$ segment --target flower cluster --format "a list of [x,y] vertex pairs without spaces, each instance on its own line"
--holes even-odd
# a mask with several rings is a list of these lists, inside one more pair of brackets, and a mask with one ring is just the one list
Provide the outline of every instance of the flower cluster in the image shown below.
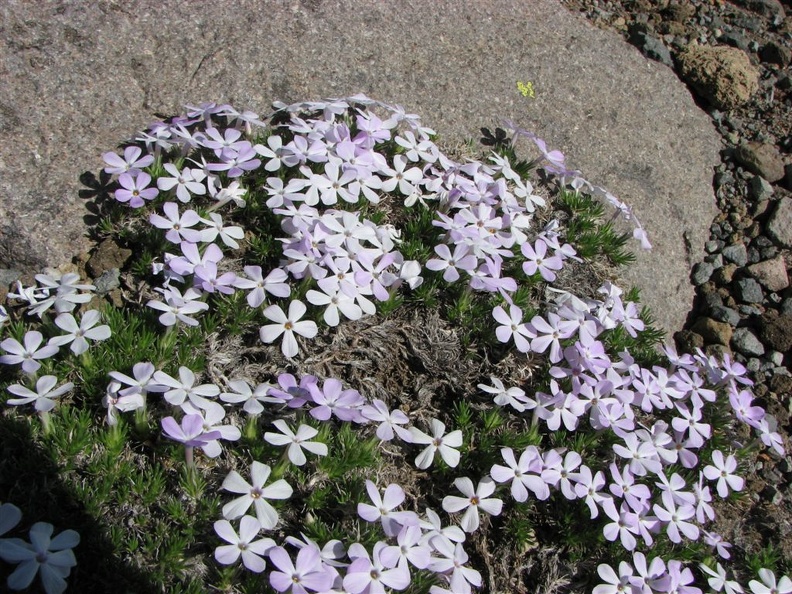
[[[153,412],[165,438],[182,445],[191,473],[241,450],[239,419],[246,415],[245,438],[264,451],[280,462],[255,455],[247,472],[232,468],[218,488],[233,494],[213,528],[222,543],[213,550],[216,562],[266,574],[271,587],[280,592],[349,592],[353,594],[407,590],[419,574],[432,580],[431,594],[465,594],[483,585],[482,574],[468,564],[471,540],[484,538],[492,525],[502,528],[511,514],[561,499],[579,505],[605,540],[623,548],[619,569],[601,563],[595,592],[696,593],[694,566],[646,555],[659,540],[671,552],[699,540],[727,560],[730,546],[710,526],[716,518],[715,492],[723,500],[744,487],[735,445],[723,437],[735,419],[753,429],[763,445],[782,456],[784,449],[774,418],[754,403],[746,368],[726,355],[721,361],[700,351],[682,356],[666,346],[662,364],[641,365],[629,350],[612,346],[638,339],[647,328],[637,304],[608,282],[594,295],[580,296],[551,287],[582,259],[559,221],[545,216],[549,200],[525,176],[536,166],[574,192],[601,196],[636,225],[634,236],[649,248],[643,229],[628,206],[567,168],[563,155],[529,132],[512,126],[516,137],[527,137],[540,155],[526,164],[512,153],[495,152],[485,161],[452,161],[433,141],[434,132],[402,108],[359,97],[283,106],[267,117],[211,103],[189,108],[188,114],[153,124],[120,154],[105,153],[106,171],[115,181],[114,199],[160,236],[144,311],[155,310],[163,336],[174,341],[212,323],[223,307],[245,309],[243,335],[278,360],[275,344],[294,367],[262,378],[221,374],[190,365],[170,366],[152,355],[128,368],[107,369],[106,423],[115,428],[130,411],[139,419]],[[376,396],[329,375],[298,374],[300,354],[321,331],[389,311],[414,295],[414,303],[443,290],[480,305],[484,359],[513,359],[544,373],[529,380],[491,370],[476,390],[460,395],[523,431],[517,440],[497,441],[507,433],[494,433],[492,451],[479,452],[482,430],[443,410],[400,411],[386,395]],[[342,428],[379,446],[377,454],[436,481],[428,504],[450,515],[445,523],[433,509],[407,509],[420,496],[391,481],[383,487],[355,472],[358,488],[357,541],[317,543],[303,534],[275,541],[294,515],[283,503],[322,479],[321,465],[341,454],[331,436]],[[51,375],[36,376],[44,361],[68,344],[73,354],[87,359],[92,342],[111,337],[97,310],[78,311],[94,288],[69,275],[37,275],[34,288],[19,284],[12,298],[27,303],[27,312],[42,319],[54,307],[52,325],[63,333],[46,339],[37,329],[0,342],[0,363],[20,365],[27,381],[8,386],[11,406],[32,403],[42,415],[54,408],[54,399],[75,388]],[[41,575],[65,577],[70,566],[42,562],[44,549],[72,548],[70,536],[48,542],[51,528],[35,530]],[[716,591],[742,592],[720,565],[701,564],[700,574]],[[788,590],[788,579],[764,570],[748,585],[755,594]],[[4,546],[0,539],[0,559],[24,560],[19,543]],[[543,288],[546,301],[534,310],[525,293]],[[601,445],[592,450],[562,436],[567,433]],[[195,449],[208,459],[196,464]]]

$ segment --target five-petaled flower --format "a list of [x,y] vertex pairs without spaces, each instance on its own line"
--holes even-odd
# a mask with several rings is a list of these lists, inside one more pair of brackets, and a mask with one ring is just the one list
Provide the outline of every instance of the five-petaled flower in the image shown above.
[[271,468],[267,465],[254,460],[251,467],[251,474],[252,484],[245,481],[239,473],[233,470],[228,474],[222,484],[222,488],[228,491],[242,495],[228,503],[222,509],[223,516],[227,519],[236,519],[244,515],[252,504],[254,507],[258,521],[263,529],[270,530],[276,526],[278,519],[277,511],[268,503],[266,499],[288,499],[292,494],[292,488],[285,480],[280,479],[265,487],[266,482],[271,472]]
[[263,343],[272,343],[283,333],[283,339],[281,347],[282,353],[289,358],[296,356],[299,350],[295,333],[308,338],[313,338],[318,332],[318,328],[315,322],[308,320],[301,320],[307,310],[305,304],[300,301],[295,300],[290,302],[288,316],[279,305],[271,305],[263,311],[263,315],[276,323],[260,327],[260,337]]

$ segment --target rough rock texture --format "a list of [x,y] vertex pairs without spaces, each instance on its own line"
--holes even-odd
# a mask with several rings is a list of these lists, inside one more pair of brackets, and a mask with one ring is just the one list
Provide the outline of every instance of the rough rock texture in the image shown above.
[[[109,0],[89,4],[43,1],[4,3],[0,63],[5,89],[0,101],[0,129],[5,137],[0,149],[0,266],[35,268],[59,261],[85,249],[83,219],[88,213],[78,196],[80,173],[102,168],[101,153],[110,150],[161,114],[177,113],[184,104],[216,99],[267,114],[271,100],[294,101],[359,93],[401,104],[443,135],[440,142],[453,143],[478,136],[479,128],[510,118],[544,136],[549,146],[563,150],[573,166],[635,207],[655,246],[626,274],[626,284],[637,284],[661,325],[671,330],[680,328],[692,304],[689,268],[702,254],[703,239],[715,211],[711,179],[720,144],[706,115],[696,107],[687,90],[667,67],[648,61],[613,33],[599,31],[555,0],[487,2],[431,2],[404,0],[397,11],[388,3],[358,0],[218,3],[144,0],[135,4]],[[516,81],[532,80],[537,92],[535,101],[520,96]]]
[[775,292],[780,291],[789,286],[789,280],[785,262],[783,256],[777,256],[775,258],[754,264],[747,268],[748,272],[765,287],[769,290]]
[[786,198],[782,198],[778,203],[773,213],[768,221],[767,228],[768,234],[783,247],[789,248],[792,247],[792,199]]
[[735,157],[739,163],[743,165],[750,171],[764,178],[769,182],[776,182],[785,177],[784,165],[785,165],[779,152],[773,145],[757,142],[747,142],[740,145],[735,152]]
[[761,320],[760,331],[760,338],[771,348],[782,353],[792,349],[792,316],[784,315],[773,317],[765,315]]
[[740,49],[729,47],[715,47],[692,45],[678,56],[681,76],[705,99],[719,109],[731,109],[747,101],[758,89],[759,74],[751,64],[747,55]]

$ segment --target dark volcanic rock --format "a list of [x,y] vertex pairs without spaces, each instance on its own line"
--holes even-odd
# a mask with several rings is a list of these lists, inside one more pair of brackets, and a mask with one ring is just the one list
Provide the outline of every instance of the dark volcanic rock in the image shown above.
[[781,315],[776,318],[766,315],[761,318],[761,322],[759,330],[759,336],[765,345],[772,349],[783,353],[792,348],[792,316],[786,315]]

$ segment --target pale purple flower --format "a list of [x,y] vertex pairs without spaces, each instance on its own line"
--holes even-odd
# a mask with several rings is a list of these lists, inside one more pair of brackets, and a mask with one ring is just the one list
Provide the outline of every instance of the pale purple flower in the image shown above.
[[251,516],[246,515],[241,518],[238,535],[229,521],[225,520],[219,520],[214,523],[215,532],[224,540],[231,544],[218,546],[215,550],[214,556],[217,561],[225,566],[235,563],[241,555],[243,565],[249,570],[260,574],[266,567],[266,563],[262,557],[267,554],[269,550],[275,546],[275,542],[269,538],[254,540],[261,529],[259,522]]
[[512,449],[507,447],[501,449],[501,455],[508,466],[494,464],[490,470],[490,475],[492,479],[499,483],[511,482],[511,495],[517,502],[527,501],[529,489],[539,500],[545,500],[549,498],[550,492],[548,484],[540,476],[543,467],[541,457],[535,446],[530,446],[522,452],[518,463]]
[[703,470],[703,474],[707,479],[712,481],[717,480],[717,492],[721,498],[726,498],[729,493],[729,488],[733,491],[742,491],[744,484],[744,480],[740,477],[734,474],[737,468],[737,459],[732,455],[725,457],[719,449],[712,452],[712,460],[713,464],[706,466]]
[[48,344],[59,346],[71,343],[70,349],[74,354],[79,355],[87,351],[89,347],[88,339],[95,341],[102,341],[111,337],[111,331],[108,325],[95,326],[101,320],[101,313],[97,310],[89,310],[84,313],[78,325],[73,315],[69,313],[63,313],[56,317],[54,321],[57,326],[68,333],[67,334],[51,338]]
[[563,321],[556,313],[550,312],[547,315],[547,320],[538,315],[533,318],[528,326],[529,331],[536,337],[531,340],[531,351],[538,353],[544,353],[550,346],[550,363],[556,363],[562,360],[562,352],[560,340],[568,338],[576,332],[578,326],[576,322],[568,321]]
[[144,205],[146,200],[153,200],[159,193],[158,189],[148,187],[151,180],[151,176],[144,172],[140,172],[136,177],[132,177],[130,173],[122,173],[119,177],[118,181],[122,188],[115,191],[114,196],[120,202],[127,203],[134,208],[138,208]]
[[527,397],[524,391],[518,387],[511,387],[506,389],[502,381],[492,376],[490,378],[493,385],[478,384],[478,388],[485,392],[494,395],[493,399],[495,404],[502,407],[509,405],[518,412],[522,412],[536,408],[537,403],[534,399]]
[[[118,422],[116,415],[116,411],[126,412],[145,408],[145,399],[140,391],[135,392],[131,391],[125,394],[120,392],[121,386],[120,382],[113,380],[107,386],[105,395],[102,400],[102,404],[107,408],[107,415],[106,419],[109,426],[116,426]],[[131,390],[130,388],[125,390]]]
[[171,439],[179,442],[190,448],[198,447],[202,448],[214,440],[218,439],[222,436],[219,431],[214,431],[206,432],[204,426],[204,417],[200,414],[185,414],[180,425],[173,417],[165,417],[161,422],[164,434]]
[[283,334],[281,349],[285,357],[292,358],[297,355],[299,349],[296,338],[295,333],[308,338],[314,338],[318,332],[318,328],[315,322],[308,320],[300,321],[308,309],[301,301],[294,300],[290,303],[288,316],[279,305],[271,305],[263,311],[264,316],[276,323],[260,327],[260,337],[263,343],[271,343]]
[[717,592],[723,591],[727,594],[737,594],[745,592],[738,582],[727,579],[726,571],[719,562],[716,565],[716,570],[711,569],[710,567],[700,562],[699,569],[710,577],[707,578],[709,586]]
[[591,520],[595,518],[599,515],[599,507],[611,507],[614,505],[611,497],[600,493],[606,484],[604,472],[598,471],[592,475],[591,469],[584,465],[580,467],[579,472],[574,474],[571,478],[576,482],[574,487],[578,498],[584,498],[585,502],[589,508]]
[[207,191],[205,184],[201,182],[207,177],[201,169],[192,169],[186,167],[180,172],[173,163],[165,163],[164,168],[171,176],[163,176],[157,179],[157,185],[160,190],[167,191],[171,190],[175,187],[175,192],[178,200],[183,203],[190,202],[192,195],[205,195]]
[[80,543],[80,536],[75,530],[65,530],[53,538],[54,525],[43,522],[36,522],[29,530],[30,543],[17,538],[9,539],[0,539],[0,558],[9,563],[18,564],[16,569],[7,578],[7,586],[13,590],[22,590],[28,588],[38,572],[44,591],[48,594],[60,594],[67,589],[65,578],[69,576],[71,570],[77,563],[72,549]]
[[325,592],[332,587],[334,580],[334,574],[328,571],[323,565],[319,550],[315,547],[305,547],[299,550],[294,563],[285,549],[278,546],[269,550],[270,561],[279,570],[270,572],[269,577],[271,586],[280,593],[288,591],[292,594],[305,594],[309,592]]
[[169,241],[175,244],[180,244],[182,240],[194,243],[200,242],[202,234],[200,230],[190,228],[202,221],[196,211],[189,209],[180,214],[177,203],[167,202],[162,206],[165,217],[155,213],[151,214],[149,220],[152,225],[160,229],[167,230],[165,237]]
[[502,500],[488,497],[495,491],[496,483],[489,477],[483,478],[475,489],[471,480],[465,476],[455,480],[454,484],[465,497],[449,496],[444,497],[442,504],[443,509],[450,513],[466,510],[460,522],[460,527],[466,532],[470,533],[476,531],[479,526],[479,509],[496,516],[500,514],[503,506]]
[[403,526],[397,536],[397,545],[389,546],[384,549],[381,553],[381,558],[384,564],[389,567],[404,566],[406,567],[408,563],[419,569],[425,569],[431,561],[431,551],[430,547],[424,544],[422,531],[419,525],[414,524]]
[[217,213],[209,213],[209,220],[200,219],[207,227],[201,232],[201,237],[200,241],[207,243],[213,242],[219,236],[224,245],[233,249],[238,249],[239,245],[236,241],[244,239],[244,228],[232,225],[224,225],[221,215]]
[[199,300],[203,294],[193,288],[188,289],[182,294],[176,287],[170,287],[162,290],[165,303],[160,301],[152,300],[148,301],[147,306],[163,312],[159,317],[160,323],[165,326],[173,326],[179,321],[189,326],[198,326],[199,322],[191,316],[195,314],[209,309],[209,304]]
[[271,472],[271,467],[254,460],[251,467],[251,476],[252,484],[245,481],[239,473],[233,470],[227,475],[222,484],[222,489],[243,495],[224,505],[222,512],[225,519],[235,519],[244,515],[251,505],[253,505],[260,525],[264,530],[272,530],[278,522],[278,513],[266,499],[288,499],[292,494],[292,488],[285,480],[281,479],[265,487],[266,482]]
[[409,419],[405,413],[398,409],[390,411],[382,400],[376,399],[369,404],[363,406],[360,410],[362,416],[367,420],[379,423],[376,433],[377,437],[382,441],[389,441],[393,439],[394,433],[400,437],[403,441],[412,442],[412,436],[409,430],[398,425],[408,425]]
[[783,576],[777,581],[774,573],[770,569],[763,568],[759,570],[759,576],[762,581],[752,580],[748,583],[753,594],[792,594],[792,580],[787,576]]
[[206,433],[219,433],[219,437],[209,441],[202,449],[207,457],[211,458],[215,458],[221,454],[222,450],[219,440],[236,441],[241,438],[241,431],[235,426],[221,424],[225,416],[225,411],[221,404],[213,402],[209,402],[207,408],[202,412],[203,420],[203,428]]
[[433,249],[440,258],[434,258],[427,261],[426,266],[429,270],[438,271],[443,271],[443,279],[447,282],[451,283],[459,279],[459,274],[458,270],[463,270],[469,272],[476,268],[478,261],[476,257],[470,253],[469,247],[464,244],[460,243],[455,245],[453,256],[446,244],[439,244]]
[[226,188],[217,188],[214,183],[209,183],[209,194],[216,202],[206,210],[212,211],[216,210],[223,206],[229,202],[233,202],[236,207],[243,208],[247,205],[243,197],[247,193],[247,189],[240,186],[239,181],[232,181]]
[[37,380],[35,392],[19,384],[14,384],[7,387],[8,392],[19,397],[8,399],[5,404],[16,406],[33,403],[35,408],[38,412],[46,412],[52,410],[56,405],[54,399],[59,397],[73,389],[74,385],[72,382],[68,382],[53,390],[58,382],[58,378],[52,375],[44,375]]
[[731,543],[726,542],[720,534],[703,530],[704,540],[706,544],[714,549],[721,558],[728,559],[731,557],[730,553],[728,549],[732,547]]
[[674,500],[673,495],[668,491],[664,491],[662,495],[663,505],[654,504],[653,509],[659,520],[665,525],[666,531],[670,540],[675,543],[680,543],[683,535],[691,540],[697,540],[699,536],[699,529],[694,523],[687,521],[695,517],[695,508],[691,505],[687,503],[677,504]]
[[528,353],[531,349],[530,339],[535,338],[536,334],[532,333],[526,324],[522,323],[523,312],[520,308],[514,305],[510,305],[508,314],[501,306],[497,306],[493,309],[492,316],[500,325],[496,329],[496,336],[500,342],[506,343],[513,339],[516,347],[519,352]]
[[148,386],[156,369],[152,363],[148,362],[139,362],[133,365],[132,373],[134,377],[130,377],[122,373],[115,371],[111,371],[108,375],[113,379],[120,383],[130,386],[119,391],[122,396],[127,394],[138,393],[145,396],[148,391]]
[[150,165],[154,162],[154,155],[147,155],[141,157],[142,149],[136,146],[127,146],[124,150],[124,154],[123,158],[114,152],[107,152],[102,155],[103,159],[108,166],[103,170],[109,174],[134,173]]
[[253,390],[248,382],[242,379],[229,381],[229,386],[233,392],[224,392],[220,394],[220,399],[224,402],[238,404],[244,401],[243,410],[249,415],[260,415],[264,410],[263,403],[282,404],[286,401],[282,398],[270,395],[271,384],[265,383],[259,384]]
[[449,575],[450,591],[456,594],[470,594],[472,585],[480,588],[482,582],[481,574],[476,570],[466,566],[469,558],[461,543],[453,543],[447,539],[437,536],[429,542],[442,557],[434,557],[429,566],[430,571]]
[[232,272],[227,272],[223,274],[219,274],[217,264],[213,262],[207,262],[204,264],[199,264],[194,267],[194,283],[208,293],[214,293],[216,292],[228,295],[234,293],[234,284],[236,280],[236,275]]
[[326,456],[328,452],[327,444],[311,441],[309,440],[318,434],[318,430],[302,423],[298,428],[296,433],[289,427],[284,420],[278,419],[272,423],[281,433],[266,432],[264,435],[264,440],[271,444],[278,446],[288,446],[288,457],[291,462],[297,466],[301,466],[305,464],[307,460],[303,451],[304,449],[318,456]]
[[13,365],[21,363],[23,371],[29,374],[35,373],[41,366],[38,360],[49,358],[58,352],[58,347],[50,344],[42,347],[43,338],[42,333],[35,331],[27,331],[23,339],[23,344],[12,338],[8,338],[0,342],[0,347],[9,354],[0,356],[0,363]]
[[439,452],[441,457],[448,466],[455,467],[459,464],[460,454],[456,448],[462,447],[463,439],[461,430],[456,430],[445,435],[445,425],[437,419],[431,419],[430,423],[432,432],[431,436],[414,427],[410,429],[412,436],[412,442],[416,444],[427,444],[426,448],[416,457],[415,464],[420,469],[426,469],[432,464],[436,452]]
[[703,594],[700,589],[692,585],[695,581],[694,575],[690,569],[683,566],[682,561],[673,560],[669,560],[667,570],[667,579],[664,590],[676,594]]
[[334,378],[327,378],[320,389],[318,383],[313,383],[308,387],[311,399],[316,406],[310,410],[311,416],[324,422],[334,416],[343,421],[351,421],[360,422],[364,419],[359,411],[365,403],[365,400],[356,389],[344,389],[340,381]]
[[213,384],[196,385],[196,376],[194,372],[183,365],[179,369],[179,379],[174,378],[162,371],[155,372],[148,391],[164,392],[164,398],[169,404],[181,407],[187,413],[195,412],[199,409],[207,409],[211,403],[207,398],[215,398],[220,392],[220,388]]
[[344,588],[351,594],[367,594],[384,593],[386,587],[396,590],[404,590],[410,583],[410,574],[406,565],[394,566],[396,565],[385,564],[382,554],[387,545],[381,541],[375,544],[370,558],[365,548],[358,544],[352,545],[349,552],[350,556],[356,555],[347,570],[343,582]]
[[631,584],[634,578],[633,569],[629,563],[622,561],[619,565],[619,573],[617,574],[611,566],[606,564],[599,564],[597,570],[599,575],[606,583],[598,585],[593,589],[592,594],[618,594],[629,593],[636,594],[636,588]]
[[353,320],[358,320],[363,316],[363,312],[360,306],[356,304],[352,297],[343,293],[339,286],[332,286],[336,283],[328,283],[322,282],[333,279],[321,279],[318,283],[322,291],[310,290],[306,293],[306,299],[312,304],[318,306],[326,306],[322,317],[327,325],[333,327],[337,326],[340,322],[339,311],[348,319]]
[[546,282],[553,282],[556,278],[556,271],[560,271],[563,267],[563,263],[561,258],[557,256],[553,256],[547,257],[547,244],[541,239],[537,239],[533,247],[527,242],[522,244],[521,251],[526,260],[522,266],[523,270],[528,277],[533,276],[538,271]]
[[638,517],[636,513],[623,503],[618,511],[614,507],[605,507],[604,510],[613,522],[604,525],[603,534],[607,540],[612,541],[620,540],[621,544],[626,550],[630,551],[634,550],[637,544],[635,535],[639,534]]
[[402,488],[394,483],[388,484],[382,496],[373,481],[366,480],[366,489],[372,504],[359,503],[357,507],[358,516],[369,522],[380,521],[387,536],[396,536],[403,526],[417,524],[419,519],[413,511],[392,511],[402,504],[405,498],[405,494]]
[[238,276],[234,282],[234,286],[245,290],[251,290],[247,297],[247,301],[250,307],[256,308],[263,304],[266,300],[266,294],[269,293],[277,297],[288,297],[291,290],[287,282],[289,277],[286,272],[280,268],[275,268],[265,277],[262,276],[262,270],[260,266],[245,266],[244,271],[248,278]]

